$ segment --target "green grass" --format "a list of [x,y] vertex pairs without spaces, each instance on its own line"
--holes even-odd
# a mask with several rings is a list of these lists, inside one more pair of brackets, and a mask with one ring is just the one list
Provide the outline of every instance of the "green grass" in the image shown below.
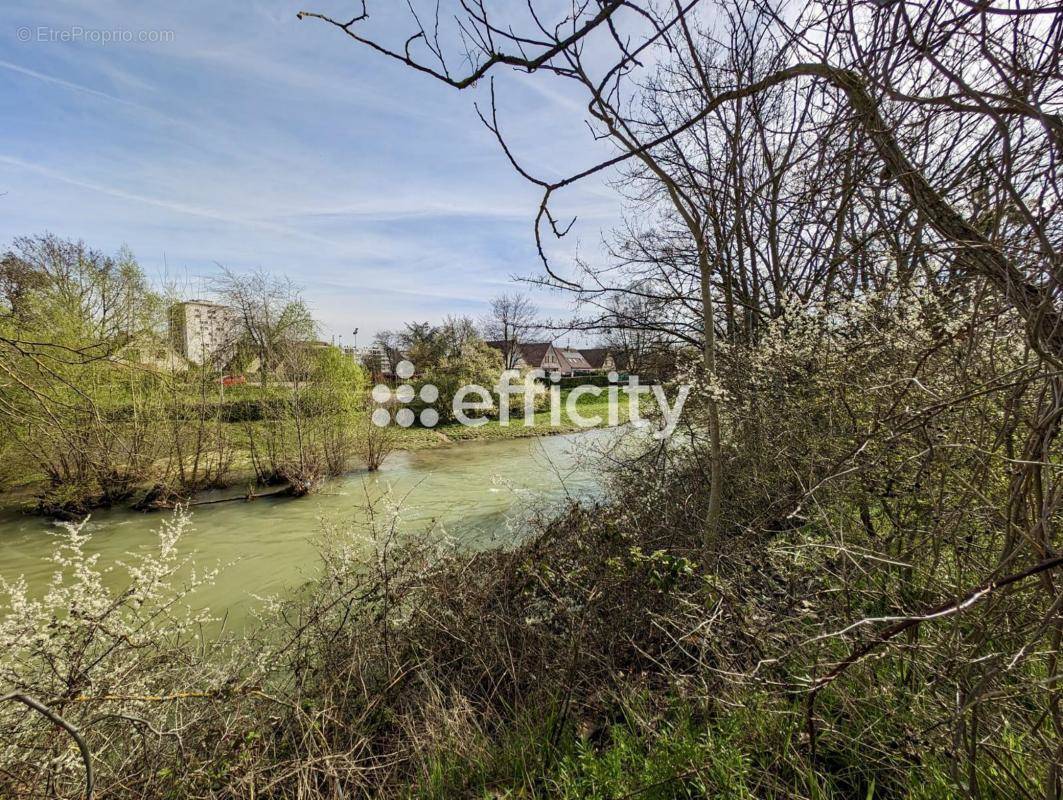
[[462,755],[449,748],[442,749],[426,766],[424,778],[410,795],[432,800],[456,797],[612,800],[632,796],[654,800],[711,797],[752,799],[752,763],[739,744],[740,727],[732,720],[710,729],[695,722],[687,707],[677,706],[656,720],[645,697],[629,703],[620,703],[614,715],[619,719],[605,730],[576,732],[574,723],[560,720],[557,710],[561,704],[523,714],[489,739],[461,747]]
[[[568,414],[567,400],[570,392],[564,389],[561,393],[561,407],[560,424],[552,424],[549,408],[535,412],[533,426],[525,426],[523,418],[513,416],[505,426],[496,419],[490,419],[484,424],[477,426],[466,426],[456,422],[443,423],[431,428],[424,428],[417,424],[408,428],[395,427],[396,441],[395,450],[419,450],[433,448],[461,442],[503,440],[569,433],[585,429]],[[577,399],[577,413],[586,418],[601,417],[600,427],[608,425],[608,396],[599,397],[584,395]],[[267,421],[250,423],[230,423],[234,440],[240,450],[247,450],[246,424],[258,426],[267,425]],[[628,408],[625,395],[620,395],[618,422],[622,424],[628,422]],[[477,412],[469,412],[470,418],[476,419]]]
[[426,800],[442,800],[455,797],[560,800],[618,800],[623,797],[644,800],[753,800],[765,797],[789,797],[813,800],[874,800],[879,797],[939,800],[956,796],[944,763],[927,758],[921,765],[894,763],[880,775],[874,762],[861,755],[858,738],[852,739],[845,753],[832,753],[812,764],[802,737],[804,722],[800,708],[753,694],[743,704],[708,713],[692,700],[665,700],[645,694],[616,702],[612,724],[601,730],[577,732],[573,721],[559,722],[556,705],[522,714],[488,737],[481,735],[438,749],[423,766],[423,776],[414,779],[408,795]]
[[[504,440],[575,432],[584,428],[571,418],[568,412],[567,402],[569,391],[565,390],[560,393],[562,402],[560,424],[553,425],[549,409],[538,410],[534,416],[534,426],[525,426],[523,418],[511,418],[505,427],[496,419],[490,419],[485,424],[475,427],[465,426],[455,422],[441,424],[432,428],[424,428],[417,426],[399,430],[398,435],[397,449],[415,450],[441,446],[454,442]],[[577,399],[577,412],[584,417],[601,417],[600,427],[608,425],[608,397],[604,395],[598,397],[583,395]],[[628,421],[628,409],[625,395],[620,395],[618,422],[622,424]],[[475,418],[475,414],[470,412],[470,417]]]

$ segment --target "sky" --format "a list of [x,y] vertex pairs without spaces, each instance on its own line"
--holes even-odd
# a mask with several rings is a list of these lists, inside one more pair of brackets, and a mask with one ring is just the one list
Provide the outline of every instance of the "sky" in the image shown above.
[[[50,232],[111,253],[128,245],[152,281],[176,285],[185,297],[209,296],[210,278],[223,266],[238,272],[260,269],[295,279],[322,325],[324,336],[367,343],[374,332],[415,320],[439,321],[449,313],[480,318],[494,295],[521,290],[512,277],[543,275],[532,234],[540,194],[515,172],[473,108],[488,99],[487,82],[461,93],[367,50],[323,22],[296,19],[299,9],[353,16],[357,3],[325,0],[149,3],[139,0],[51,0],[47,3],[0,1],[0,250],[16,236]],[[503,127],[521,161],[543,177],[555,177],[612,154],[589,136],[579,98],[550,77],[500,73],[496,85]],[[604,181],[595,179],[565,193],[556,203],[556,213],[579,217],[571,237],[550,245],[550,255],[563,272],[575,252],[594,251],[618,218],[618,199]],[[402,2],[379,0],[370,4],[372,31],[402,42],[409,29]],[[562,319],[571,313],[570,298],[564,294],[538,292],[533,295],[545,316]],[[524,0],[499,0],[490,5],[501,15]]]

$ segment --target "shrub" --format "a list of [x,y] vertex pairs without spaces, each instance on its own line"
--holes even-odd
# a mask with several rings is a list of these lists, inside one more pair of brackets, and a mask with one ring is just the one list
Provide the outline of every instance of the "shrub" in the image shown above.
[[[176,548],[189,521],[180,513],[162,527],[157,554],[141,554],[128,568],[129,584],[110,589],[86,548],[84,528],[69,527],[56,552],[57,578],[43,599],[31,600],[23,583],[1,583],[11,609],[0,624],[0,690],[32,694],[81,729],[94,755],[101,796],[289,797],[294,796],[456,797],[495,794],[530,797],[790,797],[951,796],[960,783],[949,771],[951,736],[933,732],[935,663],[907,665],[905,656],[868,665],[825,694],[817,714],[818,756],[809,750],[804,685],[818,654],[801,645],[821,629],[819,615],[846,601],[835,589],[839,558],[811,547],[815,532],[791,532],[800,549],[767,546],[778,534],[729,540],[709,570],[689,560],[698,540],[696,520],[681,527],[625,504],[570,508],[558,519],[537,521],[530,539],[512,550],[461,554],[436,535],[410,536],[385,499],[356,529],[328,527],[322,540],[322,574],[287,601],[266,603],[260,633],[214,645],[194,634],[204,618],[178,611],[186,592],[175,579],[188,571]],[[82,775],[77,755],[46,721],[18,705],[0,705],[0,794],[79,797]],[[1037,795],[1035,744],[1010,741],[995,724],[983,732],[1008,747],[1012,771],[982,776],[986,796],[1008,796],[1009,780],[1021,779],[1024,792]],[[999,711],[1016,720],[1035,710],[1008,704]],[[1025,592],[1008,605],[1015,615],[1029,599]],[[878,699],[902,713],[882,714]]]
[[561,378],[557,385],[563,389],[569,389],[584,385],[603,387],[612,385],[607,374],[593,373],[595,374],[587,374],[570,376]]

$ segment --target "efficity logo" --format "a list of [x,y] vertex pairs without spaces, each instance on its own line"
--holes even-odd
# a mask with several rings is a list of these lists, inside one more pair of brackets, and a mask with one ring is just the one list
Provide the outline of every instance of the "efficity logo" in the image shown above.
[[[393,422],[392,412],[385,405],[405,405],[411,403],[417,395],[426,404],[435,403],[439,397],[438,387],[425,383],[417,393],[409,383],[403,383],[393,390],[387,385],[377,384],[372,391],[371,396],[378,406],[373,412],[371,419],[374,424],[384,428]],[[413,410],[407,407],[397,408],[394,414],[394,422],[403,427],[412,427],[416,417]],[[439,412],[429,405],[420,412],[419,419],[421,426],[430,428],[439,423]],[[417,370],[411,362],[404,360],[396,364],[395,375],[404,381],[411,379]]]
[[[652,422],[642,416],[642,396],[652,394],[657,404],[660,422],[652,435],[659,440],[670,437],[677,427],[691,388],[688,383],[677,386],[674,402],[670,402],[662,386],[641,384],[637,375],[629,375],[621,385],[617,372],[608,373],[609,385],[584,384],[573,387],[562,401],[559,373],[546,374],[544,370],[534,369],[523,373],[517,370],[505,370],[491,389],[475,384],[464,385],[456,390],[451,400],[452,418],[465,427],[480,427],[495,416],[502,427],[509,427],[511,420],[511,397],[522,396],[520,419],[525,427],[534,427],[538,398],[545,395],[549,398],[548,407],[551,427],[561,426],[563,409],[569,421],[578,428],[594,428],[606,423],[611,426],[619,425],[621,402],[627,403],[627,420],[636,427],[648,427]],[[394,389],[384,384],[377,384],[370,393],[377,406],[370,418],[380,428],[394,423],[407,429],[418,420],[423,427],[432,428],[440,422],[440,413],[432,406],[441,398],[438,387],[430,383],[423,384],[418,391],[409,383],[416,371],[415,365],[405,360],[396,364],[395,375],[404,382]],[[580,399],[585,396],[599,397],[607,395],[606,414],[584,415],[579,407]],[[418,397],[425,406],[417,415],[409,405]],[[481,412],[481,416],[470,416],[468,412]]]

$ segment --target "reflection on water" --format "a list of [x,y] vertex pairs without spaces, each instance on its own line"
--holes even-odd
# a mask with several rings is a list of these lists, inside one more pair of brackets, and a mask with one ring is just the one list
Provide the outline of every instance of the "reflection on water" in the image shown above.
[[[193,529],[183,537],[180,552],[193,553],[199,567],[223,567],[215,583],[196,592],[193,605],[229,612],[230,620],[242,620],[254,596],[279,594],[312,576],[317,565],[315,542],[323,521],[357,521],[367,503],[390,490],[393,499],[400,501],[405,530],[423,530],[436,521],[464,547],[484,547],[511,542],[527,509],[561,502],[565,497],[586,498],[598,492],[595,466],[585,456],[610,441],[615,432],[599,430],[564,436],[465,444],[418,452],[394,452],[379,473],[358,472],[330,482],[321,494],[302,499],[264,498],[251,503],[231,502],[194,508]],[[54,570],[47,558],[56,528],[46,520],[10,513],[0,519],[0,575],[10,581],[23,574],[34,594],[43,591]],[[128,553],[155,546],[159,515],[120,510],[95,512],[88,526],[92,534],[86,552],[100,554],[99,566],[112,565]],[[107,576],[114,586],[125,584],[124,571],[118,567]]]

